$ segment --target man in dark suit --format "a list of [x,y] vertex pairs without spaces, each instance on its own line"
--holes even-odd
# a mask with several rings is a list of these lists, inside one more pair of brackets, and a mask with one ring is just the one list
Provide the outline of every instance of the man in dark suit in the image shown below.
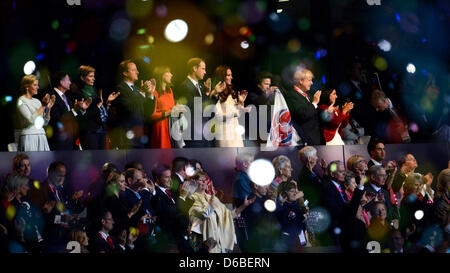
[[78,191],[73,194],[69,194],[67,187],[64,187],[65,178],[67,171],[64,163],[60,161],[55,161],[50,164],[47,170],[47,179],[40,184],[39,187],[34,186],[30,189],[29,196],[29,200],[37,207],[41,208],[44,213],[45,227],[43,234],[46,252],[60,252],[64,250],[68,231],[68,225],[71,225],[74,218],[85,208],[81,201],[81,197],[84,191]]
[[55,103],[51,109],[50,115],[51,117],[49,124],[52,128],[53,134],[49,139],[49,143],[51,150],[71,150],[75,149],[75,140],[78,136],[78,123],[77,118],[83,115],[90,104],[90,101],[86,101],[82,100],[73,102],[68,95],[68,91],[70,90],[71,83],[69,75],[63,72],[55,72],[51,78],[51,82],[54,89],[49,92],[50,96],[55,96]]
[[94,236],[90,241],[89,245],[91,253],[111,253],[120,252],[116,244],[109,234],[109,232],[113,229],[114,221],[111,212],[107,211],[102,214],[101,223],[101,229]]
[[134,82],[138,81],[139,72],[135,63],[130,60],[126,60],[120,63],[119,68],[120,76],[123,78],[116,88],[116,92],[120,92],[120,95],[112,103],[111,108],[112,116],[109,122],[112,128],[111,137],[112,147],[120,149],[144,148],[146,143],[149,143],[149,139],[144,133],[145,126],[154,110],[155,104],[153,93],[155,89],[155,84],[150,81],[141,82],[139,91]]
[[[248,96],[245,102],[246,107],[252,105],[256,107],[251,110],[249,115],[244,118],[246,118],[245,127],[246,125],[245,136],[246,140],[244,140],[245,146],[255,146],[251,143],[256,143],[260,145],[265,144],[271,128],[271,111],[275,98],[275,90],[279,87],[271,86],[272,82],[272,75],[267,72],[260,72],[256,78],[256,90],[249,92]],[[256,129],[256,135],[252,135],[251,131]],[[256,120],[251,119],[253,115],[256,116]],[[262,120],[263,124],[260,124],[260,120]],[[265,114],[265,118],[261,116]],[[253,136],[257,137],[255,140]],[[264,118],[266,122],[264,123]]]
[[329,228],[329,232],[333,238],[336,245],[339,245],[339,233],[335,229],[339,226],[345,204],[349,201],[348,200],[343,188],[343,184],[345,180],[345,170],[344,163],[338,160],[336,161],[332,161],[328,166],[328,171],[330,178],[324,182],[323,191],[323,205],[327,208],[331,218],[331,222]]
[[[377,199],[382,201],[386,207],[386,212],[389,219],[391,217],[392,205],[389,192],[384,187],[386,180],[387,176],[386,171],[381,165],[375,165],[370,167],[367,173],[370,182],[366,184],[364,188],[366,192],[370,192],[376,194],[378,198]],[[367,203],[364,207],[367,211],[371,211],[374,201],[370,201],[372,202]]]
[[175,198],[179,196],[180,188],[187,176],[186,171],[186,170],[190,165],[189,161],[187,158],[183,157],[177,157],[173,159],[172,164],[171,188],[170,190],[174,193]]
[[292,89],[286,90],[283,94],[290,112],[294,127],[301,138],[305,145],[319,145],[324,143],[323,137],[320,130],[319,115],[317,109],[321,93],[321,91],[316,91],[313,97],[312,97],[307,93],[310,89],[313,83],[313,75],[311,71],[306,69],[302,69],[294,73],[293,81],[294,85]]
[[175,199],[173,194],[170,190],[171,182],[171,172],[170,167],[164,164],[158,164],[152,168],[152,175],[156,184],[153,192],[153,196],[151,199],[151,204],[154,210],[157,217],[156,224],[161,227],[164,231],[170,232],[172,227],[173,221],[176,214],[176,208]]
[[[185,140],[186,148],[201,147],[211,147],[213,141],[207,141],[203,133],[203,129],[206,122],[212,118],[203,117],[203,110],[207,106],[213,104],[213,100],[209,99],[209,92],[212,90],[210,86],[206,86],[199,82],[204,79],[206,72],[206,66],[205,61],[200,58],[190,58],[187,63],[188,74],[186,78],[174,91],[176,102],[187,106],[190,112],[184,113],[185,117],[190,121],[188,131],[190,135],[183,140]],[[197,116],[198,122],[196,119]]]
[[385,143],[382,139],[374,137],[372,137],[369,142],[367,146],[367,150],[370,156],[370,159],[368,163],[368,168],[372,167],[374,165],[378,165],[383,166],[383,161],[385,158]]
[[321,200],[321,194],[323,185],[322,180],[317,174],[314,170],[318,160],[317,151],[313,146],[307,146],[298,151],[298,157],[303,166],[299,174],[297,182],[299,182],[297,186],[299,190],[304,191],[305,199],[309,201],[309,207],[312,208],[322,203]]
[[347,80],[341,83],[337,89],[338,99],[337,104],[343,105],[344,100],[348,99],[354,103],[354,108],[352,111],[352,116],[359,124],[365,128],[369,125],[366,119],[367,115],[367,109],[369,109],[370,94],[372,89],[366,82],[363,73],[363,68],[361,62],[357,60],[353,60],[347,64],[345,69],[347,74]]

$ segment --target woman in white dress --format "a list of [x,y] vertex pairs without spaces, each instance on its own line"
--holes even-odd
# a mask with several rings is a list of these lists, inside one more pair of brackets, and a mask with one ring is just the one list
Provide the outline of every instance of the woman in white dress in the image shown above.
[[[255,201],[256,197],[249,199],[245,198],[244,202],[240,207],[229,210],[215,195],[215,193],[212,189],[212,184],[210,184],[208,190],[207,174],[201,171],[199,171],[189,178],[195,182],[196,191],[189,197],[194,202],[189,210],[189,214],[192,234],[196,241],[202,242],[211,238],[217,243],[208,251],[211,253],[229,253],[233,251],[236,240],[234,224],[233,219],[239,216],[241,212]],[[207,189],[211,194],[206,193]]]
[[244,147],[242,135],[244,132],[243,127],[239,125],[238,119],[242,113],[250,111],[250,109],[244,107],[244,102],[248,94],[249,93],[245,90],[238,92],[234,90],[231,82],[232,80],[232,73],[229,67],[222,65],[216,68],[215,75],[220,81],[219,86],[218,102],[216,104],[215,118],[216,116],[215,131],[216,141],[218,147]]
[[45,131],[43,127],[48,124],[50,117],[50,110],[55,101],[55,96],[50,97],[47,93],[42,100],[42,102],[32,96],[37,95],[39,87],[38,78],[33,75],[27,75],[22,78],[20,90],[23,95],[18,99],[17,104],[20,126],[18,138],[18,151],[50,151]]
[[335,105],[337,97],[336,90],[325,90],[321,95],[319,104],[320,114],[323,129],[322,130],[326,143],[326,145],[346,145],[342,139],[342,130],[346,127],[349,122],[350,114],[350,110],[353,109],[353,102],[347,102],[341,107]]

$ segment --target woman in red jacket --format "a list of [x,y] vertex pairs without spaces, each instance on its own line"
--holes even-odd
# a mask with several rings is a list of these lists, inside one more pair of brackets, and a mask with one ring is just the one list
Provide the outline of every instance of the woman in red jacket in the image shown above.
[[341,107],[335,105],[337,99],[336,90],[333,89],[322,92],[319,105],[321,121],[322,121],[323,134],[326,141],[326,145],[345,145],[341,137],[342,135],[342,129],[348,125],[350,116],[349,112],[353,108],[353,102],[347,102]]

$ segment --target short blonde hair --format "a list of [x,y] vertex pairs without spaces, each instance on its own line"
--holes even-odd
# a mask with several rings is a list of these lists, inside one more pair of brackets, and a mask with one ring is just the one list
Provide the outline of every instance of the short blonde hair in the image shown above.
[[38,81],[38,78],[34,75],[30,74],[32,75],[26,75],[22,78],[21,82],[20,87],[21,94],[25,94],[28,87],[29,87],[36,81]]
[[312,78],[314,77],[313,72],[307,69],[300,69],[302,70],[297,70],[294,74],[294,80],[297,81],[303,80],[309,78],[313,79]]
[[353,171],[356,167],[358,163],[364,160],[365,160],[364,156],[358,154],[350,157],[347,161],[347,169]]
[[81,65],[78,70],[78,71],[80,77],[85,77],[89,75],[89,73],[94,72],[94,73],[96,72],[95,68],[92,67],[87,65]]

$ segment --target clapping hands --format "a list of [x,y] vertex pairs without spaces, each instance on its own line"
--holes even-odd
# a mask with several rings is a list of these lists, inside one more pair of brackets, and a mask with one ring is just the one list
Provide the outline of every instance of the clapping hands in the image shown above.
[[353,109],[354,105],[352,102],[346,102],[342,107],[342,112],[345,114],[349,112],[349,111]]
[[243,105],[246,98],[248,94],[248,91],[246,90],[241,90],[243,91],[238,91],[238,103],[242,105]]
[[75,100],[74,107],[76,111],[79,110],[86,111],[89,107],[92,102],[92,98],[90,96],[86,101],[83,97],[79,102],[76,98]]
[[46,107],[51,108],[54,104],[56,99],[55,95],[49,96],[51,95],[47,94],[43,97],[42,101],[42,105],[44,106],[48,106]]

